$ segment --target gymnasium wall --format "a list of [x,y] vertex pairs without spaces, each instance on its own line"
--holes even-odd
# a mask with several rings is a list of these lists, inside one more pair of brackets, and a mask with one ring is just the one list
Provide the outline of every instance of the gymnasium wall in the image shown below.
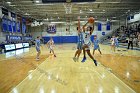
[[[56,23],[57,32],[54,34],[48,34],[45,30],[43,26],[32,27],[31,29],[31,33],[34,39],[38,36],[42,36],[45,42],[47,42],[51,36],[52,38],[53,36],[54,41],[57,43],[76,43],[77,41],[77,33],[76,29],[77,27],[78,26],[74,25],[70,27],[70,32],[66,31],[66,26],[64,25],[57,25]],[[102,24],[102,31],[98,31],[98,29],[97,25],[95,25],[95,29],[93,33],[92,38],[93,40],[93,36],[96,35],[97,35],[99,39],[103,36],[104,32],[106,34],[111,32],[112,30],[117,28],[119,27],[118,23],[112,23],[111,26],[111,30],[108,30],[107,32],[106,28],[106,24]]]

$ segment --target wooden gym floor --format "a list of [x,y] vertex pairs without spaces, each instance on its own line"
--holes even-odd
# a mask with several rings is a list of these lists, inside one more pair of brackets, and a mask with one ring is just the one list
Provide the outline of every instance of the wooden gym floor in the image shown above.
[[[36,61],[35,58],[36,52],[34,47],[30,48],[29,52],[25,52],[18,55],[19,56],[14,56],[8,57],[8,54],[1,54],[0,57],[0,93],[55,93],[140,93],[140,51],[132,50],[127,50],[123,48],[121,48],[117,49],[116,53],[114,53],[110,52],[110,47],[106,45],[102,45],[100,46],[103,53],[103,55],[100,55],[97,50],[96,54],[95,52],[95,57],[99,63],[97,67],[93,64],[92,60],[88,57],[87,56],[87,60],[84,64],[80,62],[81,60],[83,55],[81,54],[79,61],[79,62],[73,62],[72,58],[75,52],[76,44],[63,44],[61,45],[56,45],[55,49],[56,55],[58,57],[54,58],[51,54],[50,55],[48,49],[44,46],[40,49],[42,50],[41,57],[40,61]],[[16,51],[17,54],[21,51]]]

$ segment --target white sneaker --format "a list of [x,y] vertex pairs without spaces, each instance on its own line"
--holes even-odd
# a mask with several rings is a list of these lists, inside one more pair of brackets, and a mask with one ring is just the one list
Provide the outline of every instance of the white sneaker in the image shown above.
[[40,58],[36,58],[37,62],[39,59]]
[[73,57],[74,62],[76,62],[76,57]]
[[76,58],[76,61],[79,62],[79,58]]

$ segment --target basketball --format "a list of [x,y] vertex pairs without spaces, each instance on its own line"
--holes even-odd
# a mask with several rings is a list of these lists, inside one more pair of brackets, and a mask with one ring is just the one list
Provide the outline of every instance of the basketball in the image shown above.
[[88,20],[89,23],[94,23],[94,18],[92,17],[91,16]]

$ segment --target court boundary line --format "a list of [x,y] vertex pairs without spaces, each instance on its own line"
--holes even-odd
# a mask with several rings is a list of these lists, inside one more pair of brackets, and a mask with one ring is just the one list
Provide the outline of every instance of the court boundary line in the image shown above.
[[[101,62],[99,62],[100,64],[99,66],[102,66],[103,68],[105,68],[107,72],[108,72],[113,75],[112,76],[114,76],[119,81],[129,89],[135,93],[138,93],[130,87],[115,75],[114,73],[112,73],[106,69],[107,67],[106,67],[103,64],[101,64]],[[14,93],[12,92],[14,88],[17,88],[18,86],[21,85],[21,83],[23,83],[28,78],[28,75],[16,86],[14,88],[12,87],[12,89],[9,91],[9,93]],[[30,74],[34,73],[34,71],[37,71],[38,68],[40,65],[43,64],[44,62],[46,62],[47,58],[45,59],[45,61],[42,62],[41,64],[37,65],[37,67]],[[95,70],[96,73],[99,73]],[[98,67],[98,66],[97,66]]]
[[[13,89],[19,86],[20,84],[21,86],[21,83],[25,81],[26,78],[28,78],[28,74],[18,85],[11,89],[9,93],[12,93]],[[47,57],[45,61],[44,61],[33,70],[30,74],[37,70],[37,68],[47,60]],[[28,72],[29,72],[29,71],[28,70]]]
[[[129,86],[125,83],[113,73],[109,71],[105,68],[108,68],[106,67],[102,64],[101,63],[100,61],[100,64],[111,74],[123,84],[129,89],[135,93],[138,93]],[[111,69],[111,68],[110,67],[110,69]]]
[[117,79],[125,85],[131,90],[135,93],[137,92],[134,90],[125,83],[114,74],[110,72],[110,73],[114,75],[116,79]]
[[[108,73],[112,74],[112,76],[116,78],[117,80],[118,78],[118,82],[119,80],[122,84],[135,93],[138,93],[130,87],[120,79],[113,73],[112,73],[106,69],[108,68],[102,64],[100,63],[102,62],[97,62],[101,64],[99,66],[105,69]],[[101,74],[99,72],[95,70],[96,73]],[[97,67],[98,67],[98,66],[97,65]],[[110,69],[111,69],[111,68],[110,67]]]

